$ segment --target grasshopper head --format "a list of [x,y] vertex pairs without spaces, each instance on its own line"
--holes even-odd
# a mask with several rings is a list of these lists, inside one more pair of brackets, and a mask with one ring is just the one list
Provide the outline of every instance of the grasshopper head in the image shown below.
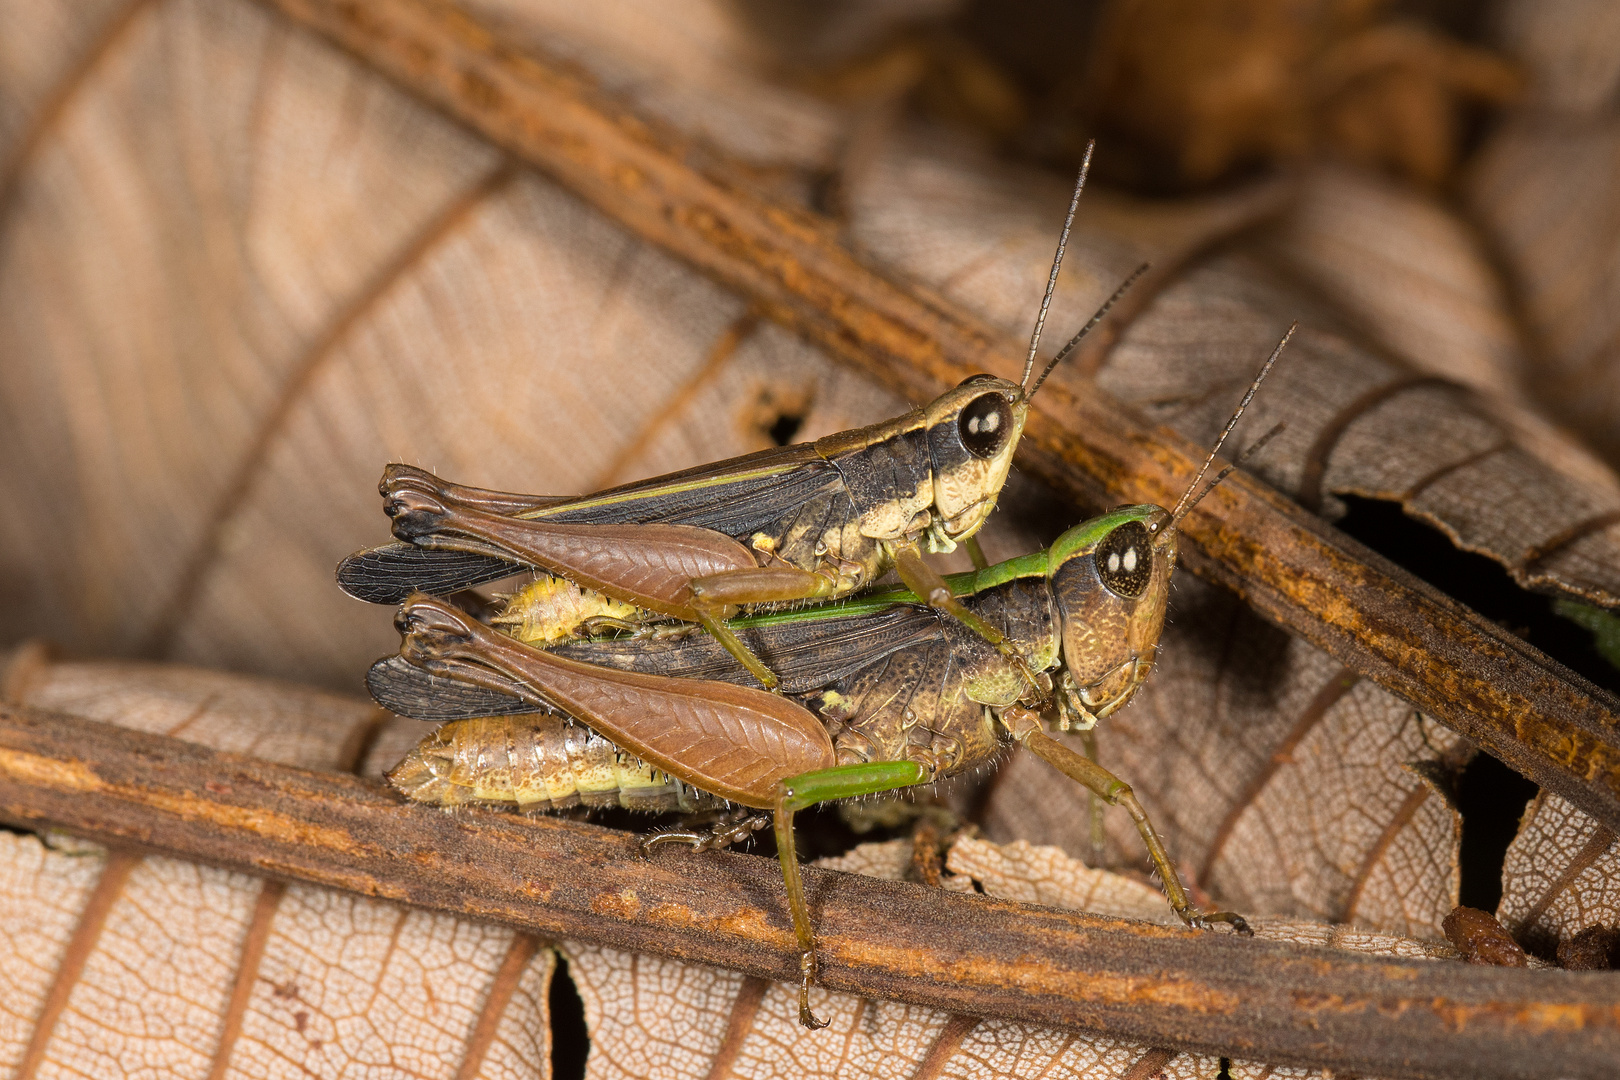
[[952,541],[969,538],[986,520],[1006,479],[1027,413],[1027,398],[1018,384],[989,375],[975,375],[925,407],[925,420],[934,478],[934,508],[941,532]]
[[1129,700],[1151,669],[1164,621],[1169,583],[1177,551],[1170,513],[1157,505],[1126,506],[1085,522],[1064,533],[1050,550],[1048,580],[1060,615],[1064,672],[1060,678],[1061,690],[1085,727],[1117,710]]

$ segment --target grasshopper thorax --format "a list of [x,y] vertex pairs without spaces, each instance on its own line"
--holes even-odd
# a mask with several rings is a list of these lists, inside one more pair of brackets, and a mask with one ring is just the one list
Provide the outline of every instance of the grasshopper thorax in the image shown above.
[[1171,514],[1159,506],[1147,504],[1123,507],[1078,525],[1061,536],[1050,551],[1047,576],[1060,620],[1063,673],[1058,678],[1065,726],[1088,727],[1126,704],[1151,670],[1164,621],[1170,578],[1174,567],[1176,546]]
[[923,409],[933,476],[935,546],[948,550],[956,542],[974,535],[994,508],[996,498],[1007,477],[1027,415],[1028,400],[1019,384],[990,375],[974,375]]

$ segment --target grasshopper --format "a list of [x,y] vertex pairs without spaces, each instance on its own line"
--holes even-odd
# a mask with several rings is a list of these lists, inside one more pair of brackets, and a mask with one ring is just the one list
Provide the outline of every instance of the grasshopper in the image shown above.
[[[739,619],[732,627],[781,677],[780,695],[758,690],[722,643],[707,635],[598,639],[540,650],[490,628],[445,601],[414,594],[395,619],[404,639],[400,653],[374,664],[367,682],[380,704],[405,715],[462,721],[433,735],[391,775],[402,791],[427,802],[513,802],[536,809],[606,798],[649,809],[700,808],[717,800],[769,813],[728,822],[712,833],[665,833],[648,840],[718,847],[772,821],[800,955],[800,1023],[823,1027],[808,1004],[817,969],[815,938],[796,859],[792,816],[818,803],[927,784],[993,761],[1010,743],[1020,743],[1104,800],[1130,812],[1175,913],[1195,928],[1223,922],[1247,934],[1241,915],[1196,909],[1131,786],[1047,734],[1041,712],[1054,714],[1058,728],[1087,730],[1130,700],[1153,666],[1175,560],[1178,523],[1235,465],[1193,494],[1286,341],[1272,353],[1200,471],[1172,511],[1148,503],[1116,509],[1069,529],[1049,549],[947,579],[953,598],[1016,645],[1037,676],[1033,682],[985,638],[911,589],[899,588],[833,603]],[[568,740],[584,747],[588,733],[617,750],[615,776],[608,776],[608,751],[572,754]]]
[[1090,159],[1089,149],[1064,224],[1020,383],[978,374],[906,416],[802,444],[765,451],[576,498],[524,496],[445,483],[426,471],[398,463],[388,466],[379,485],[397,542],[353,554],[338,566],[338,582],[351,596],[394,605],[415,590],[444,595],[536,567],[659,617],[695,622],[712,634],[763,686],[775,689],[778,676],[739,640],[726,621],[746,608],[848,596],[895,568],[906,586],[992,643],[1032,681],[1034,674],[999,630],[959,603],[922,554],[948,552],[964,541],[982,565],[974,536],[992,511],[1008,473],[1031,400],[1054,366],[1069,354],[1147,267],[1139,267],[1030,385],[1037,350]]

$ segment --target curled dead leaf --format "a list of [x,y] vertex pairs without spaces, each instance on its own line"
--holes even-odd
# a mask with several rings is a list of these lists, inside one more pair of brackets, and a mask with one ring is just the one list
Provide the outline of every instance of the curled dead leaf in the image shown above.
[[1503,897],[1496,915],[1521,943],[1550,956],[1557,945],[1594,925],[1620,925],[1620,838],[1554,795],[1543,793],[1528,807],[1518,833],[1507,852],[1503,875]]

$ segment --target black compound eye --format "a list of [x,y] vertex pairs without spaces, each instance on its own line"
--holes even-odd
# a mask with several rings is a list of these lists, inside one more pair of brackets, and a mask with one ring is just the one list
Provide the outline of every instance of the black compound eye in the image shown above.
[[959,432],[963,444],[968,451],[978,458],[991,458],[1005,446],[1011,435],[1012,423],[1012,411],[1005,398],[1000,393],[987,393],[971,401],[962,411],[959,418]]
[[1116,528],[1098,544],[1093,554],[1099,578],[1110,591],[1128,598],[1137,598],[1143,594],[1151,578],[1153,554],[1150,534],[1141,522],[1131,521]]

